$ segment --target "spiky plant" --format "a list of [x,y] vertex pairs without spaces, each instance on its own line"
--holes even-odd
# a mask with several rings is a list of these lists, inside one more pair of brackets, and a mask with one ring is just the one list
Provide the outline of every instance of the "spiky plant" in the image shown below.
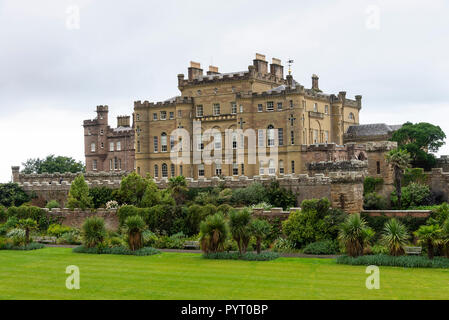
[[251,217],[251,211],[247,207],[242,210],[234,210],[230,212],[229,219],[229,225],[231,234],[233,238],[237,243],[240,254],[245,254],[251,237],[250,225]]
[[97,217],[92,217],[86,219],[83,224],[82,228],[83,244],[85,247],[90,248],[95,247],[103,242],[105,238],[106,234],[104,219]]
[[443,248],[444,255],[448,258],[449,258],[449,219],[446,219],[443,224],[441,230],[441,244]]
[[37,222],[34,220],[30,218],[26,219],[23,219],[19,220],[19,225],[24,231],[25,229],[25,240],[26,244],[30,243],[30,231],[37,229]]
[[214,253],[218,252],[223,251],[228,232],[227,226],[223,214],[217,212],[217,214],[209,216],[200,224],[200,239],[201,249],[206,253]]
[[388,247],[390,255],[395,256],[399,256],[405,253],[403,247],[406,243],[409,237],[406,227],[397,220],[395,219],[391,219],[385,223],[381,240],[382,240],[383,244]]
[[339,235],[339,240],[345,245],[348,256],[356,257],[362,255],[363,255],[363,249],[369,238],[373,236],[373,232],[372,229],[368,228],[365,220],[361,218],[359,214],[351,214],[346,218],[345,222],[341,225]]
[[141,249],[143,246],[143,239],[142,234],[146,227],[146,225],[142,217],[141,217],[137,215],[129,217],[125,220],[125,226],[127,230],[128,236],[128,244],[131,251],[135,251]]
[[256,219],[251,222],[250,227],[251,234],[256,238],[256,250],[259,255],[261,252],[261,244],[263,239],[268,236],[271,231],[271,227],[269,223],[265,220],[260,219]]
[[433,224],[431,225],[424,225],[419,228],[414,234],[419,238],[418,243],[419,243],[426,246],[427,248],[428,258],[433,260],[434,256],[434,247],[439,244],[439,241],[442,234],[442,230],[438,224]]
[[391,166],[393,170],[396,189],[398,200],[398,205],[400,209],[401,207],[402,191],[401,187],[401,183],[404,171],[404,170],[410,166],[411,156],[406,150],[395,149],[387,153],[385,157],[387,163]]

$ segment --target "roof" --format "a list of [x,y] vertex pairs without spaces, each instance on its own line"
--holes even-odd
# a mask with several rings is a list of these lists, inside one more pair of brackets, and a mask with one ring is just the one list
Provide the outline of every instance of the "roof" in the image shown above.
[[379,124],[374,124],[354,125],[349,127],[346,134],[350,134],[356,136],[369,136],[382,135],[386,135],[390,134],[399,129],[403,126],[401,125],[388,125],[384,123],[377,123]]

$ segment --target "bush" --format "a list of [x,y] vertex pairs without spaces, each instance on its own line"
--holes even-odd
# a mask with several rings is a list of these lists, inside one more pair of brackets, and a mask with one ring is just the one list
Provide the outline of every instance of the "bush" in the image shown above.
[[216,253],[208,253],[203,255],[203,258],[207,259],[224,260],[235,260],[258,261],[267,261],[274,260],[280,257],[278,253],[272,252],[264,252],[260,254],[252,253],[253,252],[248,252],[244,254],[240,254],[237,252],[218,252]]
[[104,208],[109,201],[115,200],[114,197],[114,190],[110,188],[103,186],[101,187],[94,187],[90,189],[89,190],[89,196],[92,200],[93,206],[95,208]]
[[374,193],[377,191],[378,191],[379,186],[383,185],[384,181],[382,178],[368,177],[366,177],[364,181],[364,195],[372,193]]
[[16,206],[20,206],[29,201],[30,201],[30,198],[26,192],[16,183],[7,183],[5,184],[0,184],[0,205],[6,207]]
[[18,228],[17,228],[10,230],[7,234],[7,238],[11,239],[14,246],[23,246],[27,244],[26,239],[26,234],[25,230]]
[[266,194],[269,203],[273,206],[278,208],[282,208],[285,210],[292,207],[296,207],[296,197],[293,192],[284,188],[281,188],[278,181],[273,181],[266,190]]
[[[383,214],[379,216],[371,216],[365,213],[361,213],[361,216],[367,223],[375,232],[374,241],[379,240],[384,227],[385,223],[391,219],[391,218]],[[420,226],[426,224],[427,218],[407,216],[403,217],[396,217],[396,219],[404,225],[407,229],[411,233],[419,229]]]
[[102,254],[123,255],[146,256],[155,255],[161,252],[151,247],[145,247],[135,251],[133,251],[123,246],[114,247],[110,248],[106,247],[102,248],[103,247],[92,247],[88,248],[83,246],[80,246],[73,249],[72,248],[72,252],[76,253],[93,254]]
[[83,210],[94,207],[93,206],[92,198],[89,195],[89,189],[88,185],[85,180],[82,174],[75,178],[71,185],[67,201],[67,206],[71,209],[79,208]]
[[127,230],[128,236],[128,241],[129,249],[133,251],[140,250],[143,246],[143,242],[142,233],[144,230],[146,226],[144,221],[140,216],[136,215],[134,216],[128,217],[125,221],[125,225]]
[[83,245],[88,248],[92,248],[102,244],[106,236],[106,231],[104,221],[104,219],[96,217],[86,218],[82,227]]
[[254,205],[261,202],[267,201],[266,191],[263,185],[259,183],[255,182],[245,188],[234,189],[231,197],[231,201],[233,204],[249,206]]
[[432,204],[431,202],[432,198],[429,186],[415,183],[410,183],[407,187],[403,187],[402,189],[401,208],[398,207],[398,198],[394,190],[391,195],[391,200],[392,204],[395,208],[402,209],[408,209],[412,207],[428,205]]
[[52,200],[47,203],[46,208],[51,210],[52,209],[57,208],[61,208],[61,207],[58,201],[54,200]]
[[76,245],[77,245],[81,244],[81,240],[80,233],[78,230],[72,230],[68,232],[62,234],[58,240],[57,238],[57,244]]
[[147,215],[146,222],[150,231],[162,234],[173,234],[179,232],[183,227],[182,214],[183,212],[181,207],[177,207],[169,204],[162,204],[146,209]]
[[320,241],[308,244],[304,249],[304,253],[308,254],[321,255],[331,255],[336,254],[340,251],[338,243],[335,241],[330,240],[326,240],[324,241]]
[[17,250],[21,251],[21,250],[25,251],[29,251],[34,250],[41,249],[45,247],[46,246],[40,243],[31,243],[24,245],[15,245],[11,243],[7,243],[7,242],[2,244],[1,238],[0,240],[0,250]]
[[186,236],[181,232],[168,237],[170,236],[163,236],[157,239],[155,245],[156,248],[163,249],[184,249],[184,244],[186,240]]
[[117,215],[118,215],[120,226],[124,226],[126,219],[133,216],[140,216],[145,222],[148,218],[148,209],[142,208],[138,208],[132,205],[124,205],[118,209]]
[[234,210],[230,212],[229,219],[229,226],[230,232],[233,238],[236,242],[239,249],[240,254],[245,254],[251,237],[251,224],[250,226],[251,218],[251,211],[246,208],[242,210]]
[[377,255],[383,254],[384,255],[388,255],[389,253],[389,249],[385,246],[377,244],[377,245],[372,246],[371,249],[372,254]]
[[18,219],[31,219],[37,222],[39,230],[46,231],[50,224],[50,222],[44,209],[32,206],[24,205],[18,207],[12,207],[8,208],[7,213],[8,218],[12,217],[16,217]]
[[373,192],[374,193],[369,193],[364,196],[364,204],[363,206],[365,210],[383,210],[387,208],[387,202],[385,198],[378,194]]
[[18,225],[19,221],[15,216],[9,217],[5,224],[1,225],[0,228],[0,236],[5,236],[8,231],[14,228]]
[[227,204],[222,204],[217,207],[217,212],[220,212],[223,213],[226,217],[229,213],[233,208],[233,207]]
[[395,257],[387,255],[370,255],[368,256],[361,256],[354,258],[348,256],[344,256],[338,257],[336,261],[339,264],[354,265],[358,265],[371,266],[369,265],[384,266],[400,267],[409,268],[449,268],[449,259],[440,257],[436,257],[433,259],[429,259],[423,256],[403,256]]
[[201,222],[200,227],[200,239],[201,249],[206,253],[214,253],[219,252],[224,250],[224,244],[227,238],[228,230],[224,217],[222,213],[218,213],[212,216],[208,216],[205,221]]
[[424,185],[428,183],[429,178],[427,174],[425,173],[423,168],[406,168],[403,177],[403,187],[407,186],[412,183],[424,184]]
[[289,240],[281,237],[274,242],[273,249],[274,252],[289,253],[296,251],[295,248],[295,244]]
[[108,201],[105,206],[107,207],[105,208],[109,210],[112,209],[118,209],[119,207],[119,205],[117,201],[113,200],[109,201]]
[[0,223],[3,223],[7,221],[8,217],[6,211],[6,209],[2,206],[0,206]]
[[51,236],[54,236],[58,238],[62,236],[65,233],[72,231],[72,228],[67,226],[63,226],[59,224],[51,224],[47,230],[47,234]]
[[144,247],[156,247],[156,243],[158,240],[158,236],[152,232],[148,230],[145,230],[142,234],[143,239]]
[[367,225],[366,221],[357,214],[353,214],[348,216],[344,223],[341,224],[339,236],[339,240],[345,245],[346,251],[350,256],[355,257],[363,255],[365,246],[375,233]]

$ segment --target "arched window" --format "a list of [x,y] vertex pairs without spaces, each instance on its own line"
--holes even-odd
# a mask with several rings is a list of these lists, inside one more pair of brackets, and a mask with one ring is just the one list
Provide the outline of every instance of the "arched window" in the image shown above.
[[163,163],[165,164],[162,164],[162,176],[163,178],[167,178],[168,176],[168,169],[167,164]]
[[175,165],[173,164],[170,165],[171,171],[171,177],[175,177]]
[[167,135],[165,132],[161,134],[161,151],[163,152],[167,152]]
[[351,113],[353,112],[349,113],[349,118],[350,120],[354,120],[355,118],[353,113]]
[[215,149],[219,150],[220,148],[221,150],[222,142],[222,138],[221,133],[218,133],[214,134],[214,137]]
[[154,177],[157,178],[159,177],[158,166],[156,163],[154,166]]
[[275,130],[273,125],[269,125],[267,131],[268,147],[270,147],[275,145]]

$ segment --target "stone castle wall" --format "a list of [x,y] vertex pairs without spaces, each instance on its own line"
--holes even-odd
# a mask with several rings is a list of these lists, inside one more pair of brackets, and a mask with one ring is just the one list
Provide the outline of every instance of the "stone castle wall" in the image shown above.
[[105,222],[105,225],[108,230],[117,230],[119,226],[119,221],[116,209],[97,209],[96,211],[75,209],[76,210],[62,209],[43,209],[47,211],[47,216],[53,220],[57,221],[63,225],[75,228],[81,228],[83,223],[85,219],[93,216],[103,218]]
[[449,172],[447,172],[443,171],[443,168],[434,168],[431,173],[430,176],[430,187],[433,192],[441,194],[443,198],[447,200],[449,197]]

